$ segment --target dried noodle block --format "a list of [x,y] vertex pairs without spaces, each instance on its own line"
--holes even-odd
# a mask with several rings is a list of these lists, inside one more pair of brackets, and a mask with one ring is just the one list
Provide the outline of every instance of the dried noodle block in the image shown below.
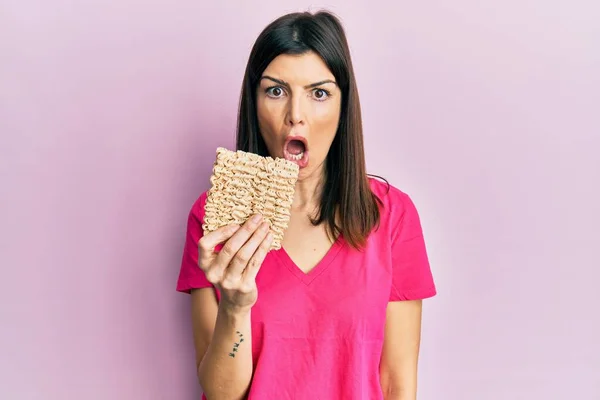
[[251,153],[240,151],[232,151],[219,147],[210,180],[212,186],[208,192],[205,208],[204,222],[202,227],[205,234],[230,224],[242,224],[253,215],[259,213],[270,226],[270,230],[274,236],[271,248],[275,250],[280,249],[284,233],[288,226],[290,217],[290,212],[299,171],[299,165],[281,158],[264,157]]

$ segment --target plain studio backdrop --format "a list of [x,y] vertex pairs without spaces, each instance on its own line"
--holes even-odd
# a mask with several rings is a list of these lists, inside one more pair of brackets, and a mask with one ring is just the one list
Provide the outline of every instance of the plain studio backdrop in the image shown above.
[[175,292],[187,214],[194,200],[206,189],[217,146],[233,147],[236,112],[243,73],[252,43],[265,25],[282,13],[327,7],[341,17],[348,33],[363,109],[368,168],[412,196],[420,211],[439,295],[425,302],[420,367],[419,400],[600,400],[600,187],[600,7],[597,2],[525,0],[491,1],[476,0],[407,2],[345,1],[316,4],[295,1],[172,1],[162,0],[54,1],[0,1],[0,398],[8,400],[126,400],[198,399],[188,297]]

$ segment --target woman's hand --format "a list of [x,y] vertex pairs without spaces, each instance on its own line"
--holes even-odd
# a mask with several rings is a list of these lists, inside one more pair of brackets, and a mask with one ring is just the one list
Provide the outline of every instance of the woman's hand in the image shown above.
[[[209,282],[216,286],[221,294],[221,304],[232,311],[247,311],[256,303],[258,295],[255,279],[262,263],[268,252],[274,236],[269,231],[269,226],[267,222],[262,223],[262,216],[255,215],[240,227],[236,225],[226,226],[205,235],[199,241],[199,266],[204,272]],[[219,253],[215,252],[215,247],[221,243],[225,244]]]

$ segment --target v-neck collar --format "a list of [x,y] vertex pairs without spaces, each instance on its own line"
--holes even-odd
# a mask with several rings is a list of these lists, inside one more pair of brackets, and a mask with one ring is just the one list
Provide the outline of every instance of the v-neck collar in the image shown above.
[[345,243],[341,234],[340,234],[320,261],[306,274],[291,258],[283,246],[274,253],[290,271],[295,276],[303,283],[308,286],[322,273],[327,269],[343,247]]

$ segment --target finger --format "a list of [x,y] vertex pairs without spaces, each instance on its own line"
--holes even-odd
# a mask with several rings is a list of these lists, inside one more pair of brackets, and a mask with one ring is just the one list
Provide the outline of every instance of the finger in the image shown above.
[[244,272],[243,281],[243,285],[255,285],[255,279],[265,258],[269,251],[274,238],[272,233],[269,232],[256,251],[249,262],[247,267]]
[[269,224],[264,221],[245,244],[240,248],[227,267],[225,274],[225,280],[229,281],[229,283],[236,283],[240,281],[244,270],[263,241],[269,232]]
[[214,250],[216,246],[226,241],[240,228],[239,225],[228,225],[202,236],[198,242],[199,255],[198,262],[200,268],[204,270],[209,267],[209,262],[211,257],[214,253]]
[[221,270],[224,270],[230,263],[239,250],[248,240],[259,226],[262,219],[261,215],[257,214],[244,223],[240,229],[228,239],[218,255],[216,262]]
[[241,226],[234,224],[224,226],[201,237],[198,244],[203,249],[209,251],[213,251],[216,246],[228,240]]

